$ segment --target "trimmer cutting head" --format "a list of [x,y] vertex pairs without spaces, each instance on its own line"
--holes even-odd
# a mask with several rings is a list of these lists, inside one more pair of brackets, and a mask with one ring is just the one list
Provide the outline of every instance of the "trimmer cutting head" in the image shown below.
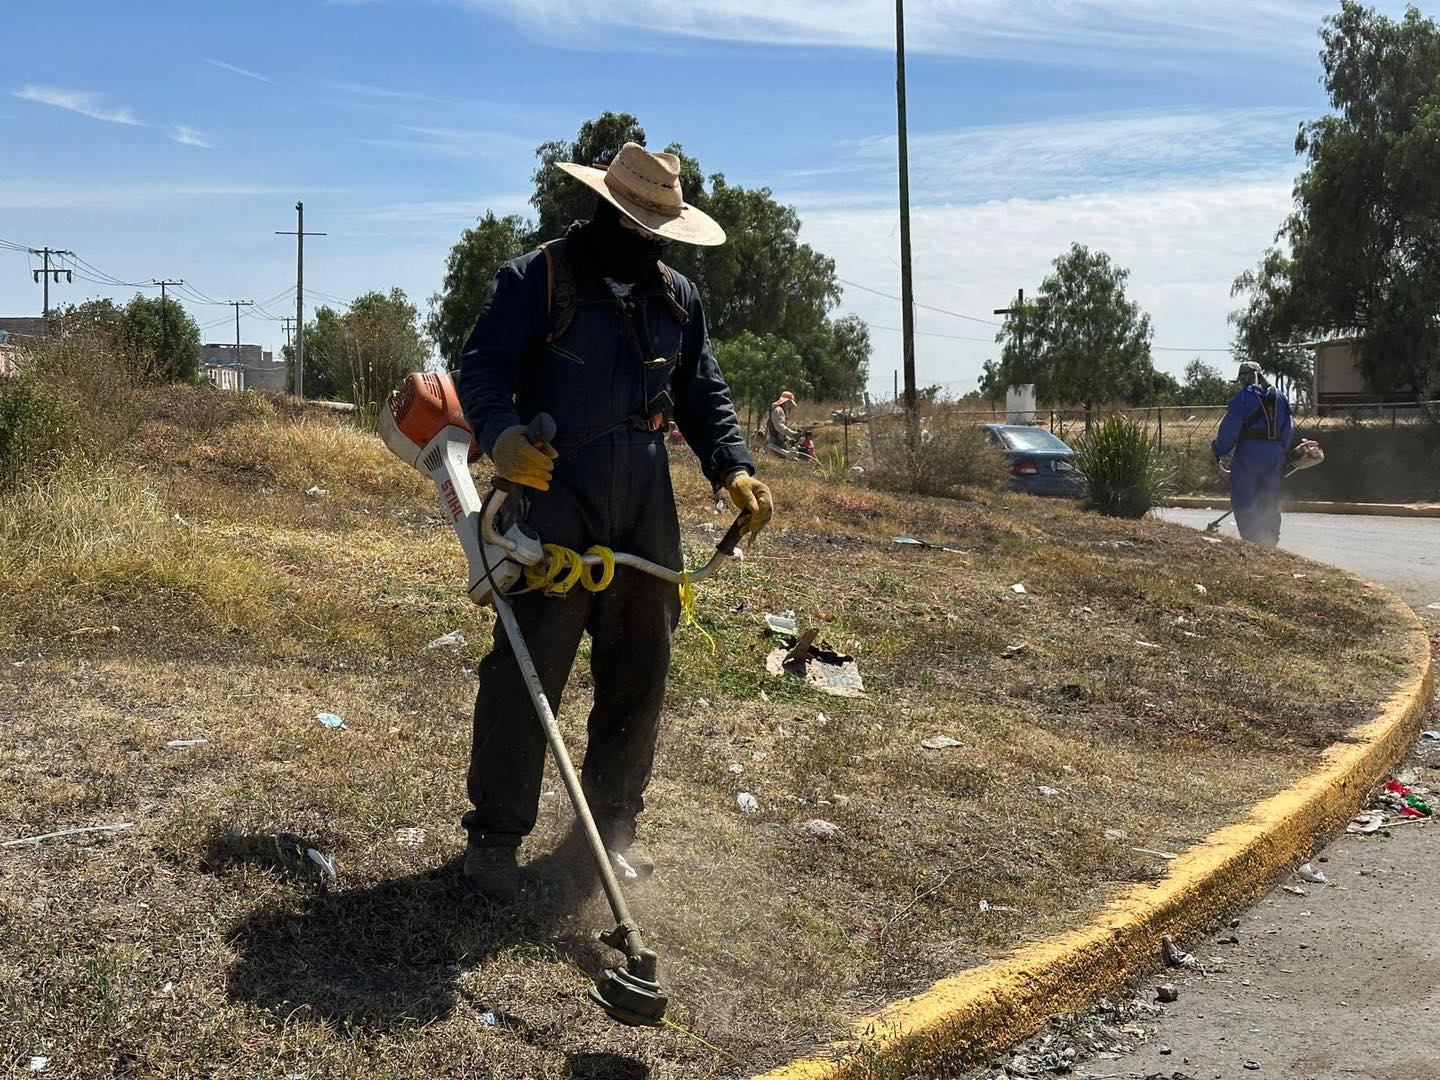
[[668,1002],[668,995],[658,982],[642,979],[621,967],[605,969],[595,980],[587,992],[590,999],[616,1021],[629,1026],[658,1026],[662,1022]]

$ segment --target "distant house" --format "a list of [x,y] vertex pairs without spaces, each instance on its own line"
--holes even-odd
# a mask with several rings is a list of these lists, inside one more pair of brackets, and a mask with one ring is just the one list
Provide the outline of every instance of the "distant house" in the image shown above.
[[285,392],[287,366],[283,360],[276,362],[272,352],[254,344],[240,344],[238,351],[234,343],[208,343],[202,346],[201,374],[221,389],[228,390],[246,389],[277,393]]
[[[1408,390],[1380,395],[1368,389],[1357,360],[1357,336],[1353,333],[1342,333],[1331,337],[1303,343],[1304,347],[1311,350],[1314,356],[1313,375],[1314,404],[1323,415],[1333,409],[1351,405],[1385,403],[1406,403],[1414,400],[1414,394]],[[1440,399],[1440,371],[1436,371],[1435,380],[1427,396]]]
[[43,338],[48,333],[48,323],[44,317],[0,317],[0,376],[8,376],[16,372],[22,347],[26,342]]

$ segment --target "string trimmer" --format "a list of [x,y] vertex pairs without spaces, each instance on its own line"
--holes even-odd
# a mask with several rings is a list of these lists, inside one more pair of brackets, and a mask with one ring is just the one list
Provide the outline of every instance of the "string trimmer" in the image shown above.
[[[1291,465],[1283,475],[1282,479],[1288,478],[1295,473],[1322,463],[1324,459],[1323,451],[1317,441],[1303,440],[1294,447],[1287,456],[1287,462]],[[1224,520],[1233,514],[1233,507],[1206,526],[1206,533],[1217,533]],[[1229,472],[1221,465],[1222,471]]]
[[[669,997],[658,981],[657,958],[631,915],[510,602],[508,591],[548,556],[552,564],[568,563],[578,575],[600,567],[605,581],[614,565],[626,566],[683,587],[706,577],[735,554],[748,514],[739,516],[716,546],[716,552],[703,568],[687,575],[625,552],[576,553],[545,544],[518,516],[503,530],[495,524],[508,500],[523,494],[517,486],[498,478],[482,503],[467,467],[474,447],[473,433],[465,419],[450,375],[426,372],[409,375],[379,414],[379,432],[388,449],[432,480],[470,565],[469,595],[478,605],[492,604],[510,642],[563,783],[585,837],[617,925],[599,939],[625,955],[625,966],[604,969],[589,989],[589,997],[611,1017],[627,1025],[657,1025],[662,1021]],[[552,443],[556,433],[553,418],[543,413],[535,417],[526,433],[532,443]]]

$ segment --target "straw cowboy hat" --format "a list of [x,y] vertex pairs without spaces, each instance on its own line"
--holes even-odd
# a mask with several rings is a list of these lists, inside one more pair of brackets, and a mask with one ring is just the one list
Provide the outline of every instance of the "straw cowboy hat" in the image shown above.
[[588,186],[637,224],[663,238],[699,246],[716,246],[724,243],[726,238],[722,227],[702,211],[684,202],[679,176],[680,158],[669,152],[653,153],[632,142],[624,145],[606,169],[565,162],[557,162],[558,167]]
[[788,390],[781,393],[777,400],[772,403],[772,408],[777,406],[794,405],[796,401],[795,395]]

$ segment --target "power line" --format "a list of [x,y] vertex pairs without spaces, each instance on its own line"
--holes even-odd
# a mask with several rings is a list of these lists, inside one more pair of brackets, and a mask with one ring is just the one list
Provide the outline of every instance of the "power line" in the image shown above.
[[[945,309],[915,301],[912,306],[938,313],[999,328],[1004,324],[994,321]],[[837,277],[835,280],[844,285],[865,291],[881,297],[903,303],[902,298],[868,286]]]

